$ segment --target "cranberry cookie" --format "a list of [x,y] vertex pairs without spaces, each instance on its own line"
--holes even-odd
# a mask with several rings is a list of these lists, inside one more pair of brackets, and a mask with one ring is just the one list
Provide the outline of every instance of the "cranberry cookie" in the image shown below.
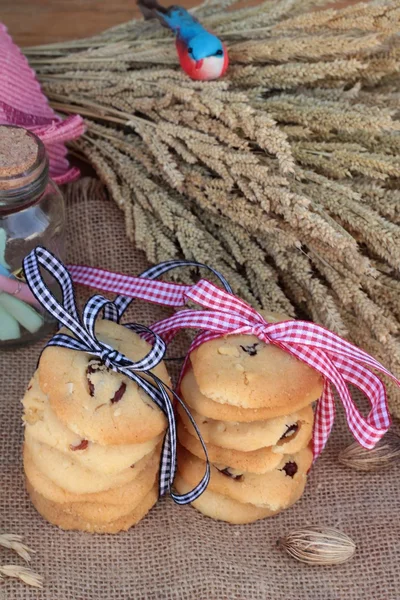
[[45,497],[50,500],[60,504],[65,503],[85,502],[98,503],[104,505],[125,505],[134,504],[135,500],[146,493],[152,486],[158,474],[159,466],[159,452],[153,452],[150,456],[146,457],[133,466],[132,473],[135,473],[132,479],[126,484],[116,487],[110,487],[103,491],[88,493],[83,493],[71,492],[60,486],[51,479],[46,476],[37,464],[31,451],[28,446],[24,443],[23,457],[25,474],[27,479],[33,487]]
[[[191,409],[191,414],[197,425],[205,442],[222,448],[247,452],[258,450],[267,447],[272,447],[272,452],[283,453],[291,453],[296,452],[307,445],[311,441],[313,422],[313,408],[309,406],[288,416],[277,417],[273,419],[248,423],[243,423],[232,421],[225,421],[210,419]],[[190,434],[195,436],[195,430],[186,412],[182,407],[177,406],[179,417]]]
[[201,393],[210,399],[223,405],[227,404],[246,409],[268,409],[264,418],[273,418],[300,410],[320,397],[323,387],[323,380],[319,373],[276,346],[263,343],[256,336],[234,335],[205,342],[191,353],[191,363],[197,384]]
[[[241,503],[248,503],[261,508],[266,508],[274,512],[290,507],[301,495],[306,483],[307,473],[312,463],[312,449],[306,448],[295,454],[282,457],[281,463],[274,469],[264,474],[257,474],[236,470],[227,465],[211,466],[211,477],[208,489]],[[205,463],[180,446],[178,461],[178,471],[188,484],[196,485],[204,474]]]
[[157,501],[158,493],[158,488],[156,483],[144,498],[140,504],[132,509],[130,513],[114,520],[105,523],[91,518],[84,518],[74,512],[73,507],[69,507],[66,511],[63,505],[58,504],[47,499],[34,489],[28,481],[27,488],[33,504],[37,511],[49,522],[65,530],[75,530],[84,531],[90,533],[116,533],[127,530],[144,518]]
[[[263,448],[247,452],[222,448],[208,443],[206,444],[209,460],[213,463],[228,464],[232,468],[259,474],[269,472],[281,463],[282,457],[280,454],[276,454],[272,451],[272,447]],[[188,432],[181,422],[178,427],[178,438],[181,445],[194,455],[204,460],[204,451],[198,438]]]
[[57,417],[52,409],[48,398],[39,387],[37,374],[35,374],[30,383],[29,388],[23,400],[24,411],[25,435],[26,444],[30,439],[42,443],[71,457],[83,467],[105,475],[112,475],[129,468],[144,457],[149,455],[162,440],[162,434],[141,444],[113,445],[100,444],[82,438],[71,430],[61,421]]
[[193,369],[189,368],[182,379],[180,387],[181,395],[185,401],[189,408],[204,416],[215,420],[248,423],[265,420],[269,418],[270,410],[265,408],[253,409],[247,409],[227,403],[223,404],[214,401],[202,394],[196,381],[194,374]]
[[[143,517],[156,501],[162,441],[168,423],[162,412],[145,392],[129,378],[107,368],[101,360],[84,352],[58,347],[47,347],[42,354],[37,372],[32,379],[23,400],[25,429],[24,466],[28,491],[37,510],[51,522],[65,529],[78,529],[83,531],[111,533],[127,529]],[[111,321],[100,321],[96,327],[97,337],[135,361],[141,360],[152,348],[134,332]],[[154,370],[155,374],[170,386],[170,381],[164,364],[160,363]]]
[[[225,521],[232,524],[244,524],[251,523],[258,520],[275,515],[280,511],[274,512],[267,508],[263,508],[247,503],[241,503],[228,497],[207,489],[200,497],[191,504],[204,515],[216,520]],[[192,485],[189,483],[178,473],[174,483],[176,490],[180,493],[186,493],[192,489]]]
[[[143,443],[156,437],[164,432],[166,427],[166,419],[162,412],[137,384],[125,376],[107,369],[100,360],[82,352],[60,347],[46,347],[41,357],[38,369],[39,383],[41,390],[48,396],[51,408],[58,419],[82,439],[86,439],[105,445],[121,445]],[[103,320],[96,324],[96,335],[100,340],[109,344],[132,360],[137,361],[143,358],[152,347],[136,333],[111,321]],[[163,362],[157,365],[153,371],[162,381],[170,385],[170,379]],[[66,334],[68,330],[60,330]]]

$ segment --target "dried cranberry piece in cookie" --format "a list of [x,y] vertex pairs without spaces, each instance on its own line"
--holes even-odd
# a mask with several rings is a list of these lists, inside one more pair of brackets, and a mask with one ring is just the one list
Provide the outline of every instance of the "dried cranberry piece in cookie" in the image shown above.
[[258,352],[257,351],[257,347],[261,344],[257,343],[254,343],[254,344],[246,346],[240,345],[240,348],[250,356],[256,356]]
[[119,402],[125,393],[127,385],[126,387],[126,385],[123,381],[111,400],[112,405],[113,404]]
[[286,475],[291,477],[292,478],[297,474],[298,468],[297,463],[293,461],[288,461],[280,471],[284,471]]
[[76,445],[69,444],[71,445],[69,446],[72,451],[84,450],[87,449],[89,442],[88,440],[84,439],[78,444]]
[[86,376],[88,383],[89,393],[92,398],[95,393],[95,387],[93,383],[90,378],[90,375],[100,370],[104,370],[108,371],[107,367],[104,364],[99,358],[94,358],[89,361],[86,371]]
[[243,477],[243,474],[236,474],[231,471],[229,467],[222,469],[217,468],[217,469],[220,473],[237,481],[241,481]]
[[295,423],[289,426],[286,426],[287,428],[283,435],[281,436],[280,440],[282,440],[293,436],[297,432],[299,428],[299,424],[297,423]]
[[[88,384],[89,393],[92,398],[95,394],[95,386],[90,376],[95,373],[101,371],[106,372],[110,372],[110,369],[104,365],[104,364],[100,359],[94,358],[89,361],[86,371],[86,375]],[[122,382],[120,386],[116,391],[110,401],[113,404],[119,402],[125,393],[126,389],[126,383]]]

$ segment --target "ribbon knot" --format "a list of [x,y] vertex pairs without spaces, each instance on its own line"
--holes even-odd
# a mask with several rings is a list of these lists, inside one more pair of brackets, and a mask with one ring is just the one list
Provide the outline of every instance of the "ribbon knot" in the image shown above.
[[255,336],[264,342],[268,344],[273,342],[272,341],[270,336],[268,333],[268,323],[266,322],[263,324],[259,323],[255,325],[252,326],[251,331],[251,335]]
[[107,368],[114,370],[118,370],[118,367],[123,366],[129,366],[130,361],[126,359],[116,350],[112,348],[105,346],[101,343],[102,349],[100,353],[100,358]]

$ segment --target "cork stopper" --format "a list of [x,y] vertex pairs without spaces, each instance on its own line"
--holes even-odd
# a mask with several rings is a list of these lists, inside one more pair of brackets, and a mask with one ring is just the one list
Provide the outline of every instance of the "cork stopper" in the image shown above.
[[10,177],[27,172],[35,164],[38,154],[38,146],[36,141],[25,129],[14,127],[4,126],[0,126],[0,178]]

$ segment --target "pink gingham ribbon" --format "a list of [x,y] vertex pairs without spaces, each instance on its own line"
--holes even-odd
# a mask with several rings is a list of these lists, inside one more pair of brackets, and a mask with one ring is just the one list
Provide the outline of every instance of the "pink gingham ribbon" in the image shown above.
[[[70,272],[75,282],[164,305],[178,307],[191,301],[201,306],[203,310],[181,310],[174,315],[152,325],[151,329],[169,342],[180,329],[198,329],[203,330],[192,343],[188,354],[202,343],[222,336],[243,334],[256,336],[263,342],[277,346],[321,373],[324,378],[323,393],[317,404],[314,426],[313,442],[314,458],[318,456],[325,446],[334,422],[335,408],[332,384],[336,389],[345,410],[348,425],[355,439],[364,447],[371,450],[389,428],[390,420],[384,383],[368,368],[372,368],[387,375],[400,385],[399,381],[382,365],[367,353],[321,326],[310,322],[293,320],[270,324],[256,310],[240,299],[205,280],[201,280],[193,286],[189,286],[137,278],[88,267],[70,266]],[[356,385],[367,397],[371,406],[369,414],[363,418],[352,399],[347,384]]]

